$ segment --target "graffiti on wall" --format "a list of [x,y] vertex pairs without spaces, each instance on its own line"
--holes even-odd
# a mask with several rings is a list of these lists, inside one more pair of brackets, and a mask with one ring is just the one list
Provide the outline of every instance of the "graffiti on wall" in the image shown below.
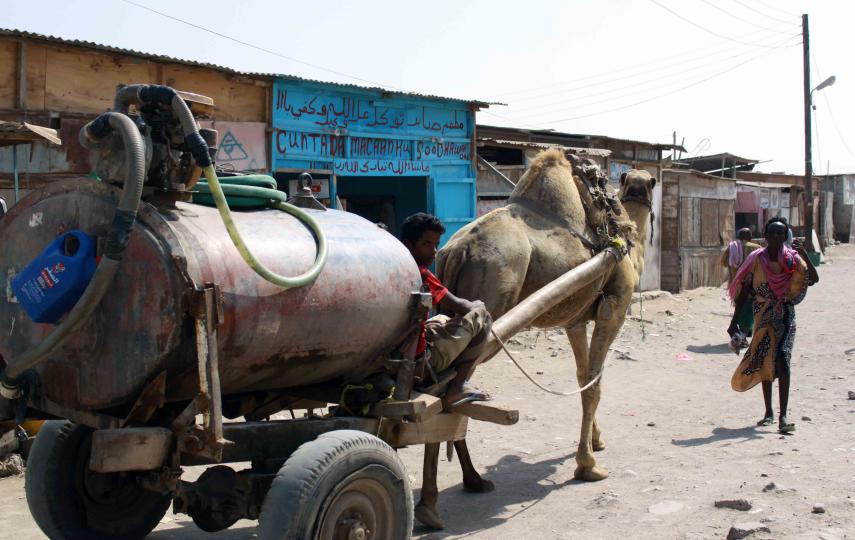
[[268,143],[265,132],[266,124],[254,122],[234,122],[200,121],[200,127],[218,130],[218,146],[214,161],[219,165],[231,165],[236,170],[268,170],[266,147]]

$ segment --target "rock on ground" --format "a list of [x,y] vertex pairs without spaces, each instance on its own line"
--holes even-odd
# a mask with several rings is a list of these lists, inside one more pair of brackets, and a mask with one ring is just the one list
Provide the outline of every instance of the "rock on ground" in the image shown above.
[[749,511],[752,507],[752,503],[745,499],[729,499],[727,500],[719,500],[715,502],[715,508],[727,508],[736,510],[741,511]]
[[759,532],[771,533],[769,527],[759,522],[746,522],[742,523],[735,523],[730,529],[727,536],[727,540],[739,540]]

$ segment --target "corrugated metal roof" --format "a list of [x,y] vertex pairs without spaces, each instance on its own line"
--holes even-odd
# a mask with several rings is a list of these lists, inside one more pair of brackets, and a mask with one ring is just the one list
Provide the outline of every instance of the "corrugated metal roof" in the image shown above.
[[792,187],[801,188],[798,184],[775,183],[769,182],[753,182],[741,180],[737,180],[736,183],[738,186],[742,186],[759,188],[782,189],[791,189]]
[[603,157],[608,157],[613,153],[608,149],[591,148],[573,147],[557,144],[507,140],[491,138],[478,138],[478,143],[484,143],[498,146],[516,148],[526,148],[544,150],[542,149],[559,148],[581,155],[589,155]]
[[501,126],[496,126],[478,123],[478,127],[481,128],[495,130],[502,130],[524,134],[537,135],[548,137],[562,137],[587,140],[596,139],[600,139],[649,146],[657,150],[669,150],[673,149],[686,152],[685,148],[681,145],[656,143],[600,135],[580,134],[575,134],[557,131],[550,129],[541,130],[537,129],[530,129]]
[[732,182],[736,182],[737,179],[729,177],[722,177],[717,175],[713,175],[703,171],[693,169],[677,168],[667,168],[663,170],[663,174],[666,173],[677,175],[693,175],[714,180]]
[[478,100],[448,97],[395,90],[384,88],[326,81],[306,78],[288,74],[249,72],[239,71],[229,67],[210,63],[202,62],[106,45],[84,40],[62,38],[57,36],[46,35],[15,29],[0,28],[0,36],[8,36],[18,38],[42,41],[140,57],[155,61],[168,62],[191,66],[206,68],[236,75],[252,78],[279,78],[305,82],[324,84],[345,88],[354,88],[404,96],[447,101],[460,101],[484,108],[501,103]]

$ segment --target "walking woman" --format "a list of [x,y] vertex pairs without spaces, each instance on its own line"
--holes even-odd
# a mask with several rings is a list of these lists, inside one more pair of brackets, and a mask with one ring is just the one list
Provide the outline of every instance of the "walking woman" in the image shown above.
[[743,392],[762,382],[765,410],[764,417],[757,425],[766,426],[774,423],[774,414],[772,406],[772,381],[777,378],[779,382],[779,432],[784,433],[795,431],[795,425],[787,421],[787,409],[790,380],[790,363],[796,330],[795,305],[803,301],[808,286],[818,282],[817,272],[800,243],[795,244],[796,250],[785,246],[790,231],[786,219],[777,217],[767,221],[764,232],[766,247],[750,254],[738,271],[727,292],[735,304],[734,314],[728,332],[731,336],[736,332],[738,316],[746,302],[753,296],[754,332],[750,346],[734,374],[731,383],[733,390]]

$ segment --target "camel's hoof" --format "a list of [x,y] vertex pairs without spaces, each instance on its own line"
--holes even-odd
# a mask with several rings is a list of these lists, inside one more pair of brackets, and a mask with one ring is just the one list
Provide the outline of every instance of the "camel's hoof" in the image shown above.
[[494,491],[495,485],[492,481],[480,478],[476,481],[469,481],[471,482],[464,481],[464,485],[463,487],[464,491],[472,493],[486,493]]
[[574,478],[581,481],[590,482],[603,480],[609,476],[609,472],[601,467],[595,465],[591,467],[577,467],[574,473]]
[[435,509],[429,507],[424,503],[420,501],[414,509],[414,516],[417,521],[423,525],[431,529],[438,530],[444,529],[444,523]]
[[601,451],[605,449],[606,448],[606,444],[602,438],[598,439],[600,440],[593,440],[592,443],[592,449],[595,451]]

